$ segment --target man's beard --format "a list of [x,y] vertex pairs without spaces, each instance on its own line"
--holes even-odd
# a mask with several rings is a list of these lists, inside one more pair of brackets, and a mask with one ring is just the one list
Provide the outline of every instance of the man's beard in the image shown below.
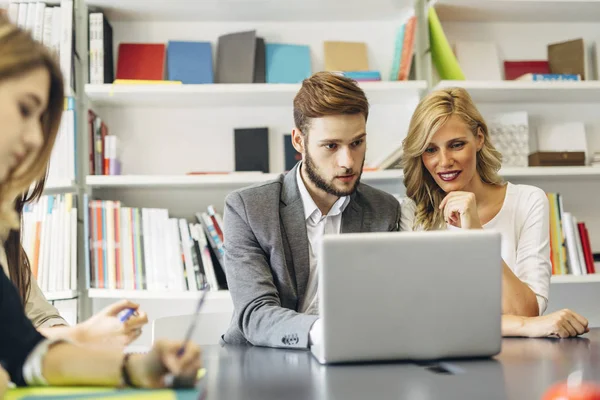
[[356,190],[359,184],[364,164],[364,158],[361,164],[360,168],[357,172],[351,169],[347,169],[343,172],[346,174],[357,174],[358,177],[353,187],[348,190],[338,190],[332,183],[328,183],[319,173],[308,151],[306,151],[305,158],[303,162],[307,175],[311,182],[318,188],[329,194],[339,197],[347,196],[353,194]]

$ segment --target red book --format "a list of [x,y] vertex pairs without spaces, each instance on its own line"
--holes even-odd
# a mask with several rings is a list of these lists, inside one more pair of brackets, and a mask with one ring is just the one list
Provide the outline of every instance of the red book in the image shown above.
[[513,80],[519,77],[528,73],[550,74],[549,64],[547,60],[540,60],[538,61],[504,61],[505,80]]
[[148,44],[126,43],[121,43],[119,47],[116,79],[149,80],[164,80],[165,52],[165,44]]
[[586,270],[588,274],[593,274],[595,270],[594,265],[593,255],[591,250],[591,246],[589,238],[587,229],[584,222],[578,222],[578,228],[580,235],[582,243],[582,247],[584,255],[586,266]]

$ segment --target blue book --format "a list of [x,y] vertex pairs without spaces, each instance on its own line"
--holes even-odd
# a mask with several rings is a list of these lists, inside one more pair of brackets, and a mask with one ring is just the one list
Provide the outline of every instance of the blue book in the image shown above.
[[207,42],[179,41],[169,41],[167,51],[167,72],[168,80],[180,81],[184,84],[209,84],[214,82],[213,73],[213,63],[211,43]]
[[580,81],[581,79],[580,75],[576,74],[550,74],[532,73],[528,73],[517,78],[516,80],[527,81]]
[[381,81],[381,75],[379,71],[347,71],[342,73],[344,76],[357,81]]
[[265,45],[266,65],[266,83],[300,83],[311,75],[311,59],[309,46],[302,45],[276,44],[268,43]]

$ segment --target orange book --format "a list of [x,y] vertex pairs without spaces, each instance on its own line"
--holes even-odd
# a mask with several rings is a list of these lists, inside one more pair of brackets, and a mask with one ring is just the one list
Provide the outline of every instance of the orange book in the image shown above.
[[39,262],[40,250],[40,244],[41,238],[42,224],[40,220],[37,220],[35,226],[35,235],[34,252],[32,260],[33,261],[31,266],[34,277],[38,279]]
[[398,74],[398,80],[408,80],[414,52],[415,33],[416,27],[416,17],[412,15],[409,19],[406,24],[404,37],[404,41],[402,49],[402,53],[401,62]]

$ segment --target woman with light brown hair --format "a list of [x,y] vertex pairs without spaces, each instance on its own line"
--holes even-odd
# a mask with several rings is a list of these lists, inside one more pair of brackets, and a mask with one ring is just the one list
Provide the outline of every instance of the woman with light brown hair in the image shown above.
[[[122,347],[130,343],[140,335],[142,326],[147,323],[147,315],[140,311],[123,323],[118,320],[118,313],[128,308],[138,309],[138,305],[129,301],[121,301],[111,305],[89,319],[71,328],[58,312],[46,299],[32,275],[28,258],[21,244],[21,229],[20,222],[24,203],[37,201],[41,197],[44,187],[47,167],[60,122],[64,104],[61,72],[51,59],[45,60],[44,56],[35,52],[37,43],[33,42],[26,44],[29,47],[15,50],[16,40],[10,41],[11,36],[18,36],[18,32],[14,32],[9,25],[3,25],[2,37],[7,44],[0,51],[0,79],[12,76],[28,65],[40,64],[48,69],[50,81],[50,89],[47,108],[40,117],[40,128],[43,140],[39,152],[34,158],[26,160],[21,168],[22,174],[13,174],[11,186],[3,188],[1,195],[3,200],[0,218],[4,218],[11,224],[1,227],[3,244],[0,248],[0,260],[5,272],[16,287],[27,315],[35,327],[48,337],[62,337],[79,342],[108,343]],[[18,111],[21,115],[21,119],[32,125],[31,111],[37,104],[35,99],[24,97],[18,104]],[[0,111],[3,129],[18,129],[18,116],[11,112],[10,107]],[[5,102],[10,101],[9,92],[5,91]],[[33,181],[36,185],[30,190]]]
[[586,333],[588,321],[583,317],[567,309],[542,317],[547,306],[551,271],[549,240],[549,207],[547,197],[541,189],[527,185],[517,185],[504,181],[498,174],[502,158],[491,142],[486,124],[467,91],[461,88],[449,88],[432,92],[421,100],[412,117],[407,136],[403,142],[403,169],[407,197],[402,206],[403,218],[413,230],[458,229],[487,229],[500,231],[502,239],[502,329],[504,335],[533,336],[556,335],[562,337]]
[[[195,344],[157,341],[148,354],[124,355],[121,349],[73,344],[74,339],[65,334],[47,338],[37,331],[25,314],[21,297],[16,286],[9,280],[2,265],[0,274],[0,394],[5,390],[8,378],[18,385],[96,385],[117,386],[123,384],[146,387],[160,387],[165,385],[168,373],[186,377],[194,377],[201,365],[199,349]],[[7,19],[0,15],[0,240],[5,241],[12,231],[20,229],[19,215],[14,206],[15,198],[29,189],[32,184],[43,179],[59,126],[63,104],[63,80],[58,67],[43,45],[33,40],[30,34],[9,23]],[[18,288],[27,287],[19,281],[21,275],[17,274],[16,281]]]

